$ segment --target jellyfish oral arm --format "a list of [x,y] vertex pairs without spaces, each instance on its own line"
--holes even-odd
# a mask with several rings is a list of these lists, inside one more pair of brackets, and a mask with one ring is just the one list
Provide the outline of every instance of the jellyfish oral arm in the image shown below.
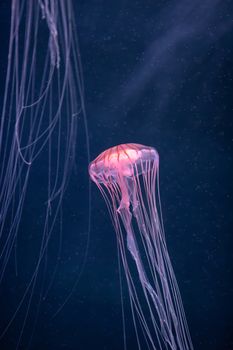
[[[145,205],[136,198],[136,194],[127,194],[127,199],[133,198],[133,202],[129,203],[132,205],[132,213],[131,213],[129,204],[126,205],[124,201],[124,195],[122,194],[120,206],[117,211],[124,226],[127,238],[127,247],[132,257],[135,262],[139,277],[148,305],[148,307],[151,311],[151,317],[153,318],[152,305],[155,308],[159,316],[160,328],[161,333],[164,339],[171,349],[176,349],[176,343],[169,324],[167,312],[163,304],[160,300],[155,290],[150,283],[145,271],[140,255],[132,223],[132,217],[135,217],[139,230],[145,240],[145,248],[148,253],[149,264],[154,264],[155,258],[150,237],[150,233],[146,231],[146,225],[142,211],[146,209],[139,207]],[[173,318],[174,324],[178,324],[174,310],[171,310]],[[162,275],[161,271],[156,263],[158,275]],[[158,327],[154,318],[153,320],[155,329]],[[126,183],[130,183],[128,180]],[[125,187],[123,187],[123,188],[125,192]],[[180,349],[184,349],[181,346]]]

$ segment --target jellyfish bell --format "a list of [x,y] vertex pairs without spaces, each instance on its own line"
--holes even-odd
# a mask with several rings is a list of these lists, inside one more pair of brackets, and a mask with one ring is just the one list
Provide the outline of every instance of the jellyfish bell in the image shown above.
[[[136,192],[135,194],[136,184],[134,183],[140,174],[151,172],[153,168],[154,172],[155,172],[159,164],[159,157],[157,152],[154,148],[145,146],[138,144],[130,143],[132,144],[122,144],[108,149],[100,154],[89,166],[89,173],[91,178],[97,185],[102,184],[107,187],[111,187],[111,184],[117,184],[122,197],[119,209],[125,207],[129,207],[130,202],[136,198]],[[134,208],[137,204],[132,202]]]
[[[101,153],[89,166],[89,173],[91,178],[100,190],[106,202],[117,236],[117,243],[128,288],[133,321],[138,348],[184,350],[193,349],[192,343],[187,324],[180,294],[167,249],[162,221],[159,190],[159,157],[157,151],[151,147],[130,143],[113,147]],[[137,272],[139,284],[135,280],[135,271]]]
[[110,177],[112,182],[118,177],[132,177],[133,175],[140,174],[144,171],[146,171],[144,164],[153,161],[155,162],[158,167],[159,157],[157,152],[154,148],[145,146],[138,144],[122,144],[117,146],[110,148],[103,152],[90,164],[89,168],[89,172],[91,177],[93,181],[101,183],[105,181]]

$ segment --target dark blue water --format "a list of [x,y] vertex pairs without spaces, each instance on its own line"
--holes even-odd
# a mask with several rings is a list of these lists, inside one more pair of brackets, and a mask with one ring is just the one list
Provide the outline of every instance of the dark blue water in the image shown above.
[[[92,160],[103,150],[119,143],[135,142],[155,147],[160,155],[160,189],[166,235],[168,248],[180,289],[194,346],[198,350],[233,350],[233,216],[232,212],[233,188],[233,117],[233,46],[232,42],[233,26],[233,5],[231,1],[161,1],[76,1],[75,8],[82,60],[91,153]],[[92,214],[90,242],[86,265],[81,277],[69,300],[58,314],[53,317],[72,289],[80,270],[87,241],[88,199],[88,177],[84,127],[82,121],[78,133],[77,166],[70,179],[63,204],[63,229],[58,269],[54,282],[40,308],[30,345],[32,349],[76,349],[80,350],[99,349],[123,349],[123,341],[119,277],[115,234],[103,200],[96,187],[92,186]],[[6,324],[15,309],[30,276],[28,263],[38,249],[41,220],[40,213],[42,205],[38,199],[38,183],[43,167],[43,159],[34,172],[34,181],[26,199],[24,217],[20,229],[19,274],[16,280],[13,270],[9,268],[3,289],[0,316],[2,325]],[[0,4],[1,72],[1,98],[3,94],[10,20],[10,2],[1,0]],[[25,306],[19,313],[9,330],[0,343],[0,349],[15,349],[25,311]],[[21,348],[26,349],[32,333],[31,324],[35,317],[36,303],[35,299],[24,333]],[[60,240],[54,236],[54,248],[49,252],[47,269],[52,271]],[[132,323],[127,329],[128,349],[132,350],[137,347]],[[124,285],[126,313],[130,314],[126,286]],[[31,254],[24,257],[24,245]]]

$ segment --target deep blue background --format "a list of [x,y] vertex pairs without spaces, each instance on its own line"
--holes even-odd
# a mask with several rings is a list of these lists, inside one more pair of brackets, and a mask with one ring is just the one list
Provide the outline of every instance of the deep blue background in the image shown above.
[[[233,350],[233,253],[233,216],[232,212],[233,188],[233,156],[232,152],[233,138],[233,21],[233,1],[202,0],[186,1],[79,1],[74,3],[82,59],[91,152],[92,159],[107,148],[120,143],[135,142],[153,146],[158,150],[160,157],[161,196],[168,248],[180,288],[195,350]],[[71,290],[78,275],[86,244],[88,199],[87,164],[83,126],[81,122],[77,151],[77,170],[73,172],[64,200],[62,250],[59,256],[60,262],[55,281],[41,307],[31,346],[32,349],[123,349],[123,343],[119,281],[116,244],[114,233],[103,199],[97,189],[92,185],[92,225],[87,262],[81,278],[70,299],[57,315],[52,317]],[[39,175],[39,165],[24,207],[26,212],[20,230],[24,233],[22,241],[31,253],[25,258],[22,254],[19,262],[21,277],[16,280],[9,272],[4,291],[4,303],[8,305],[0,317],[3,324],[11,315],[30,276],[27,266],[38,242],[40,218],[37,214],[41,210],[36,193]],[[0,1],[1,74],[3,78],[6,66],[8,33],[10,22],[10,1]],[[2,349],[14,349],[23,317],[22,311],[2,341]],[[131,324],[127,329],[129,350],[136,348]],[[23,343],[27,344],[32,332],[29,323],[24,334]],[[5,84],[1,79],[1,97]],[[127,291],[124,287],[125,299],[127,304]],[[56,250],[50,253],[56,257]]]

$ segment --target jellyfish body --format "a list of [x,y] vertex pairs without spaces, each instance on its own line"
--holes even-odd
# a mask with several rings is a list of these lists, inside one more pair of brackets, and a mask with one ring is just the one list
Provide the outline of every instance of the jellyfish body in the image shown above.
[[[9,312],[5,312],[4,319],[0,326],[0,343],[13,322],[18,323],[18,314],[20,322],[15,335],[16,347],[28,348],[32,338],[24,335],[29,334],[28,327],[34,332],[42,302],[47,297],[57,275],[61,251],[62,223],[62,206],[65,192],[80,146],[77,146],[78,125],[84,121],[84,132],[86,137],[87,153],[89,153],[89,143],[83,87],[82,67],[79,48],[74,5],[75,1],[51,0],[13,0],[8,2],[11,7],[11,20],[9,24],[9,49],[7,58],[5,87],[2,91],[0,128],[0,289],[6,289],[6,299],[1,293],[0,310],[6,304],[10,306]],[[49,268],[48,250],[55,247],[56,255],[51,254],[53,273]],[[85,248],[85,255],[80,267],[81,272],[85,263],[87,248]],[[8,289],[17,291],[14,297],[8,295]],[[15,305],[11,305],[11,297],[15,300]],[[13,341],[10,335],[9,344]]]
[[[180,294],[167,249],[161,216],[158,178],[159,166],[159,156],[154,148],[136,144],[124,144],[111,148],[100,154],[89,166],[89,174],[100,190],[107,204],[117,236],[118,246],[129,292],[133,320],[138,344],[138,348],[158,349],[193,349]],[[140,282],[140,288],[135,280],[135,266]],[[133,260],[135,264],[131,265]]]

